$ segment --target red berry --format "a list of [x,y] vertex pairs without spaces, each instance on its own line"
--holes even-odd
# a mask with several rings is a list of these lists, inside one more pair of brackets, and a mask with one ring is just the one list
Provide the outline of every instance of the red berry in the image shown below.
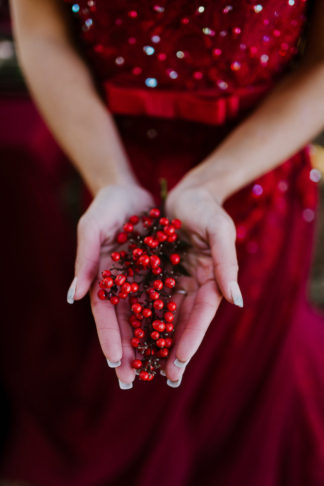
[[106,278],[111,276],[111,271],[109,270],[104,270],[102,273],[102,277],[105,278]]
[[147,381],[152,381],[154,377],[154,374],[150,373],[147,379]]
[[115,296],[112,296],[110,300],[111,304],[116,305],[119,303],[119,297]]
[[133,359],[132,366],[135,369],[140,369],[142,366],[142,361],[138,359],[135,359],[134,361]]
[[165,339],[161,338],[159,339],[157,339],[156,344],[159,348],[161,348],[165,347],[166,341],[165,343]]
[[168,288],[174,288],[176,284],[175,279],[171,277],[170,277],[165,280],[165,286]]
[[157,267],[152,269],[152,273],[155,275],[160,275],[162,273],[162,269],[161,267]]
[[126,223],[123,228],[126,233],[130,233],[133,232],[134,228],[132,224],[130,223]]
[[170,255],[170,260],[172,264],[172,265],[176,265],[180,263],[180,258],[179,254],[175,253]]
[[126,242],[128,238],[126,233],[125,232],[121,232],[117,235],[116,239],[119,244],[122,244]]
[[175,311],[177,306],[176,307],[176,303],[174,301],[170,301],[169,303],[168,301],[167,307],[169,311]]
[[98,294],[97,294],[100,300],[105,300],[106,298],[106,292],[102,289],[101,288],[98,292]]
[[150,258],[150,263],[152,268],[156,268],[156,267],[160,266],[161,261],[159,257],[156,255],[152,255]]
[[128,296],[128,294],[124,292],[122,292],[122,291],[118,293],[119,298],[122,299],[126,299]]
[[177,240],[178,237],[176,233],[173,234],[169,236],[168,237],[168,242],[173,243]]
[[136,225],[139,221],[139,217],[136,215],[134,215],[130,217],[129,222],[134,225]]
[[173,313],[169,312],[166,312],[164,315],[164,319],[168,322],[172,322],[174,320],[174,316]]
[[160,231],[158,231],[156,235],[157,238],[159,242],[163,242],[167,240],[167,236],[164,232]]
[[154,320],[152,324],[153,329],[159,332],[163,332],[164,331],[166,326],[165,326],[164,322],[159,320]]
[[149,212],[149,216],[152,218],[158,218],[160,215],[160,210],[157,208],[152,208]]
[[159,241],[155,239],[153,239],[151,244],[151,248],[154,249],[158,247],[159,243]]
[[139,314],[141,312],[142,308],[142,306],[138,303],[136,303],[132,305],[132,311],[137,314]]
[[[123,260],[126,256],[126,253],[123,249],[121,252],[120,250],[120,256]],[[125,264],[129,263],[128,264],[131,262],[125,262]]]
[[103,281],[105,288],[111,288],[114,284],[114,282],[112,278],[110,277],[105,277]]
[[137,348],[139,346],[140,342],[141,341],[137,338],[133,338],[132,337],[131,342],[132,347]]
[[165,226],[167,226],[169,224],[169,220],[167,218],[163,217],[159,220],[160,225]]
[[148,246],[150,247],[153,241],[153,240],[152,236],[148,236],[144,238],[144,243]]
[[134,332],[134,336],[137,338],[143,338],[145,333],[144,333],[143,329],[139,328],[136,328]]
[[144,318],[148,318],[149,317],[153,314],[152,313],[151,309],[147,308],[144,308],[142,313]]
[[160,336],[159,332],[155,331],[153,331],[152,333],[151,331],[151,336],[153,340],[158,340]]
[[143,370],[139,373],[139,379],[144,381],[148,381],[149,375],[149,373]]
[[122,290],[123,293],[129,294],[132,290],[132,286],[129,282],[125,282],[122,286],[121,290]]
[[172,332],[174,328],[174,325],[171,323],[166,323],[166,326],[165,327],[167,332]]
[[153,305],[155,310],[159,310],[163,309],[164,305],[163,301],[160,299],[156,299],[158,300],[155,300]]
[[138,262],[141,265],[145,267],[145,266],[149,265],[150,261],[150,257],[147,255],[143,255],[139,257]]
[[163,284],[162,280],[155,280],[153,283],[153,287],[157,290],[161,290],[163,288]]
[[165,338],[165,345],[168,349],[169,348],[172,346],[173,340],[170,338]]
[[99,286],[101,289],[105,289],[106,288],[105,284],[104,279],[99,282]]
[[170,225],[168,225],[163,228],[165,234],[169,236],[173,235],[175,233],[175,229],[174,226]]
[[143,254],[143,250],[140,248],[135,248],[132,253],[133,254],[133,258],[136,259],[142,255]]
[[143,223],[144,227],[148,227],[152,226],[153,222],[154,221],[150,218],[144,216],[142,220],[143,220]]
[[145,356],[151,356],[155,355],[155,353],[154,349],[150,349],[148,348],[145,352]]
[[158,353],[159,357],[164,358],[166,358],[168,356],[169,352],[169,350],[165,348],[161,348],[163,349],[160,349]]
[[159,293],[153,289],[149,289],[148,291],[150,299],[153,300],[157,300],[159,297]]
[[126,276],[122,274],[120,274],[116,276],[115,280],[115,284],[119,286],[121,286],[125,283],[126,279]]
[[151,248],[154,249],[158,247],[159,243],[160,242],[156,239],[154,237],[151,244]]
[[178,219],[173,219],[171,222],[171,223],[176,229],[180,229],[182,225],[182,222]]
[[111,255],[112,260],[116,262],[120,260],[120,253],[117,252],[113,252]]
[[141,322],[139,320],[135,319],[132,322],[131,320],[131,324],[134,329],[135,327],[135,329],[140,327],[141,326]]
[[129,268],[127,274],[128,272],[128,276],[133,276],[134,274],[134,273],[133,269]]
[[137,283],[135,282],[134,281],[131,285],[131,292],[134,293],[138,291],[139,287]]

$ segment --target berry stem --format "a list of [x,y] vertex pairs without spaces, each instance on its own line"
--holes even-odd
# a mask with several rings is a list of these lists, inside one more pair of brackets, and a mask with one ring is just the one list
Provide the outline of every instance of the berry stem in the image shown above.
[[160,184],[160,196],[163,202],[165,202],[166,199],[168,194],[167,180],[164,178],[160,178],[159,182]]

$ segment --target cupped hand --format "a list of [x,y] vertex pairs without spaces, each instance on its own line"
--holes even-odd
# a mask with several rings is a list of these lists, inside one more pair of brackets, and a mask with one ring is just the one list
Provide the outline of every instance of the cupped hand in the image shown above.
[[98,278],[103,270],[111,267],[113,263],[109,256],[113,250],[115,236],[122,222],[126,221],[132,214],[139,214],[146,211],[154,205],[152,197],[148,192],[134,183],[134,185],[121,186],[117,185],[108,186],[100,190],[87,210],[79,221],[77,231],[77,252],[75,266],[75,277],[68,293],[68,303],[82,299],[90,289],[91,306],[101,347],[109,366],[116,369],[116,373],[122,388],[131,388],[135,373],[131,366],[131,362],[134,358],[134,350],[130,345],[131,329],[127,321],[129,311],[126,303],[121,301],[118,305],[118,310],[108,301],[103,301],[98,298]]
[[185,366],[198,349],[209,326],[214,317],[223,297],[230,303],[243,307],[243,299],[237,282],[238,274],[238,264],[235,245],[236,237],[236,229],[233,220],[223,208],[220,201],[207,189],[203,187],[184,187],[180,185],[171,191],[166,202],[166,210],[169,217],[181,219],[185,233],[191,246],[186,256],[184,264],[190,276],[180,278],[178,287],[186,290],[186,295],[176,293],[178,304],[177,313],[178,317],[175,335],[175,344],[169,357],[165,369],[169,385],[175,387],[179,386]]

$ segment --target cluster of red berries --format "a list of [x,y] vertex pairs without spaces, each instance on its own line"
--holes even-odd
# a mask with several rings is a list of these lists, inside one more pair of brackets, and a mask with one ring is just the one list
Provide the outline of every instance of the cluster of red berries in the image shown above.
[[121,299],[128,299],[130,309],[129,324],[133,327],[132,347],[136,349],[137,356],[132,365],[141,380],[150,382],[163,366],[163,362],[168,356],[173,343],[174,324],[176,305],[172,298],[176,284],[177,277],[185,272],[180,262],[181,256],[187,247],[187,243],[180,239],[177,231],[181,226],[181,221],[177,219],[170,220],[162,216],[159,209],[154,208],[141,216],[133,215],[124,225],[122,231],[117,234],[116,242],[121,248],[111,254],[111,258],[114,263],[113,268],[103,271],[98,296],[101,300],[109,300],[113,305],[117,305]]

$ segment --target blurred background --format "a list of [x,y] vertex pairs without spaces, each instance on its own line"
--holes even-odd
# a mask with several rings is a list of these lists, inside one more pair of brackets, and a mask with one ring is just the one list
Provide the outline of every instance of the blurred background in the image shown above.
[[[9,18],[9,12],[7,0],[0,0],[0,131],[0,156],[4,165],[18,152],[23,154],[27,164],[30,157],[37,156],[42,152],[46,153],[46,147],[51,137],[39,116],[30,98],[17,63]],[[317,174],[320,199],[319,211],[317,221],[317,232],[309,290],[310,299],[318,306],[324,309],[324,132],[312,144],[312,162]],[[76,173],[71,169],[68,187],[63,188],[62,195],[64,202],[70,209],[71,218],[77,217],[77,211],[74,211],[80,196],[80,182]],[[51,140],[51,144],[55,143]]]

